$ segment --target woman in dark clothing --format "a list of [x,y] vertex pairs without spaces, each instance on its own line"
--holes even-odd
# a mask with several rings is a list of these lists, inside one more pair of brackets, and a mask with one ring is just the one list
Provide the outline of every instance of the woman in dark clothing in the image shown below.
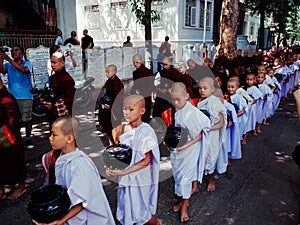
[[18,104],[15,98],[11,95],[3,84],[0,78],[0,127],[6,125],[16,139],[15,144],[9,147],[5,148],[0,146],[0,199],[5,199],[7,196],[4,189],[4,185],[13,185],[18,184],[17,188],[13,192],[12,194],[7,197],[10,199],[15,199],[19,197],[26,192],[25,182],[24,182],[27,177],[26,167],[25,162],[25,152],[24,148],[23,141],[20,131],[21,126],[20,121],[21,116]]
[[133,86],[131,89],[133,93],[140,94],[144,96],[146,104],[145,109],[146,107],[146,112],[143,114],[142,119],[143,122],[149,123],[151,118],[150,117],[151,113],[152,97],[152,93],[154,89],[154,78],[155,78],[152,71],[146,67],[143,63],[142,56],[139,54],[135,54],[133,57],[133,63],[136,69],[133,73]]

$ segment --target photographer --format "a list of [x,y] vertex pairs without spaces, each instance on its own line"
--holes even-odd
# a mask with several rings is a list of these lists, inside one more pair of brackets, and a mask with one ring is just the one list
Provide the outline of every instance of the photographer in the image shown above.
[[[64,55],[65,59],[66,57],[70,57],[71,61],[71,63],[69,62],[65,62],[65,67],[67,70],[73,67],[77,67],[77,63],[74,57],[74,52],[72,51],[65,51],[63,55]],[[52,45],[49,50],[50,55],[50,59],[53,54],[53,53],[58,52],[62,52],[61,47],[58,45]],[[52,69],[51,64],[51,60],[49,59],[47,63],[48,75],[50,76],[55,72]]]
[[44,95],[41,99],[47,109],[47,117],[49,124],[49,128],[51,129],[52,124],[58,116],[69,115],[72,113],[72,109],[73,99],[76,91],[75,87],[75,83],[73,79],[67,71],[66,73],[65,64],[65,58],[61,52],[55,52],[51,57],[51,66],[54,73],[50,78],[50,88],[48,94]]
[[[25,125],[26,135],[25,145],[27,149],[32,149],[35,147],[31,140],[32,120],[32,111],[33,97],[30,91],[31,87],[32,87],[31,80],[32,67],[30,62],[24,59],[24,51],[22,47],[18,45],[14,45],[11,50],[11,55],[13,59],[10,58],[4,51],[0,51],[0,72],[8,75],[8,89],[11,94],[17,99],[21,113],[22,119]],[[8,63],[3,64],[5,59]]]

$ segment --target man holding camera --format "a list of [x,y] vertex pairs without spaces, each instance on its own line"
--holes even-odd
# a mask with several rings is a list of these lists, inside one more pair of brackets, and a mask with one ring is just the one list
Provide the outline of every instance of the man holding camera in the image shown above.
[[[27,149],[32,149],[35,147],[31,140],[32,120],[32,111],[33,97],[30,91],[32,87],[31,80],[31,73],[32,67],[30,62],[24,59],[24,51],[22,47],[18,45],[14,45],[11,50],[12,60],[4,51],[0,51],[0,71],[3,75],[7,73],[8,77],[8,89],[11,94],[17,99],[21,113],[22,119],[25,125],[26,134],[25,145]],[[5,59],[8,63],[3,64]]]

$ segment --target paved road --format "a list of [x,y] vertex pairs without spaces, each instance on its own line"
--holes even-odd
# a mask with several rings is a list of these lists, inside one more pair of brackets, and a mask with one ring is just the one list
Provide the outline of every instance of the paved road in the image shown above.
[[[257,137],[250,136],[247,146],[243,146],[243,159],[234,161],[226,174],[219,175],[216,183],[217,189],[213,194],[205,191],[207,177],[200,186],[200,191],[191,198],[189,209],[191,220],[185,224],[198,225],[296,225],[299,221],[300,183],[300,172],[290,157],[295,145],[300,142],[300,127],[296,115],[293,98],[284,105],[283,111],[277,111],[275,116],[271,120],[269,125],[263,128],[263,133]],[[33,139],[37,146],[34,151],[26,151],[26,159],[28,171],[28,177],[27,181],[28,191],[19,199],[13,201],[5,200],[0,201],[0,225],[23,225],[32,224],[26,210],[30,194],[43,184],[44,174],[40,161],[42,154],[50,149],[47,139],[49,135],[47,125],[43,119],[37,119],[34,128],[34,135]],[[179,214],[172,213],[171,208],[177,201],[174,191],[174,182],[170,174],[170,168],[167,155],[164,151],[163,163],[164,167],[162,174],[169,179],[160,182],[160,186],[157,215],[166,225],[179,224]],[[82,144],[84,149],[93,159],[102,171],[99,140],[94,130],[93,113],[81,117],[86,131],[82,138]],[[103,184],[114,214],[116,210],[117,184],[104,178]]]

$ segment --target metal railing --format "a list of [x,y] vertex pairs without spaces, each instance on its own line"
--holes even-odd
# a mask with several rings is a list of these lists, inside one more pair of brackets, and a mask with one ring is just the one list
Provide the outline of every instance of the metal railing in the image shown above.
[[7,46],[11,47],[14,45],[19,45],[23,47],[24,49],[31,48],[35,48],[41,45],[47,47],[49,47],[54,44],[56,36],[53,32],[49,33],[44,31],[38,31],[18,30],[14,32],[10,32],[13,30],[8,30],[5,32],[2,31],[4,30],[0,30],[0,46]]

